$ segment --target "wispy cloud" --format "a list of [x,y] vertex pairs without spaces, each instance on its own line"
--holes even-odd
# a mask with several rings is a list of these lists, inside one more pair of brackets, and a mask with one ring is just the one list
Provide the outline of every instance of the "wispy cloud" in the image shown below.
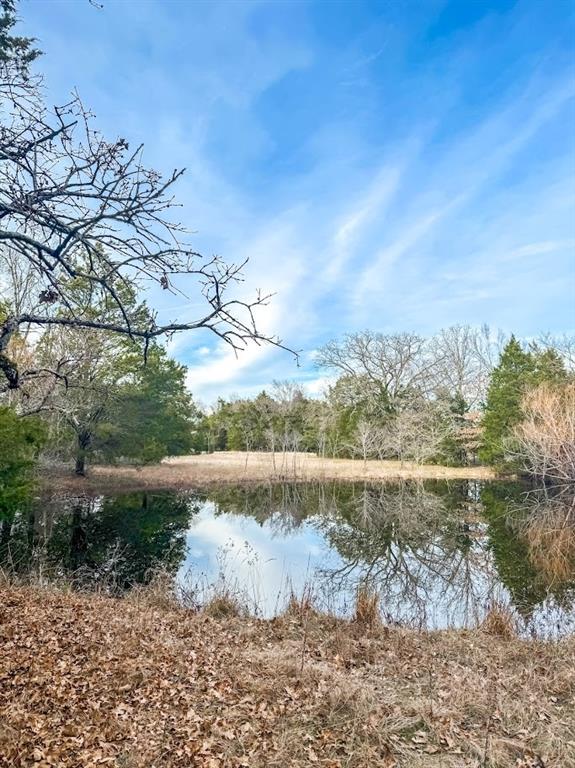
[[[248,299],[258,288],[276,295],[257,315],[262,331],[279,335],[293,349],[314,350],[330,337],[362,327],[430,331],[453,322],[488,322],[527,334],[547,327],[556,331],[573,326],[575,166],[574,119],[573,16],[530,0],[497,15],[481,7],[468,23],[450,26],[449,14],[437,14],[433,4],[421,6],[416,14],[398,14],[391,5],[365,17],[352,4],[345,21],[337,8],[318,3],[221,2],[188,4],[110,0],[101,14],[85,5],[58,1],[28,4],[24,12],[46,51],[45,66],[54,99],[77,85],[107,133],[121,132],[146,143],[147,161],[164,170],[183,164],[188,170],[177,194],[197,248],[239,263],[249,256],[245,282],[236,286],[236,296]],[[324,382],[306,353],[298,370],[289,354],[253,345],[238,357],[214,338],[202,333],[171,340],[170,351],[190,366],[188,380],[193,391],[205,401],[234,392],[245,394],[265,387],[274,378],[303,378],[314,393]],[[189,320],[203,309],[195,286],[189,284],[187,298],[153,294],[163,316]]]

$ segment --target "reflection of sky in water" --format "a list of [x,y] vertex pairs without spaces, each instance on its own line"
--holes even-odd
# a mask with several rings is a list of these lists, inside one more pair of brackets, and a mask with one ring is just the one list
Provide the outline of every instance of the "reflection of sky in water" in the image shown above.
[[[291,592],[300,598],[305,592],[311,594],[317,607],[347,616],[352,612],[355,589],[366,571],[365,562],[350,566],[326,540],[326,517],[320,516],[310,517],[288,529],[275,524],[273,515],[261,523],[249,516],[217,512],[213,502],[206,502],[192,521],[187,534],[187,554],[179,569],[178,577],[181,583],[203,587],[205,594],[208,586],[222,579],[231,592],[241,596],[251,610],[268,617],[278,613],[286,604]],[[466,553],[456,551],[448,558],[442,557],[442,547],[432,538],[423,548],[411,549],[393,543],[389,555],[382,558],[380,572],[374,581],[380,591],[381,612],[387,621],[428,628],[475,626],[480,622],[489,606],[495,602],[510,604],[510,593],[500,581],[482,526],[478,526],[472,545]],[[575,617],[568,615],[549,598],[536,608],[525,627],[525,633],[535,632],[540,636],[575,630]]]
[[292,592],[300,597],[312,584],[314,574],[318,567],[338,564],[341,558],[327,546],[323,537],[308,521],[286,533],[272,530],[269,520],[261,524],[254,519],[226,513],[215,514],[214,503],[206,502],[198,516],[193,518],[187,536],[187,555],[180,568],[178,576],[181,581],[214,583],[223,574],[226,584],[246,597],[250,606],[268,616],[283,608]]

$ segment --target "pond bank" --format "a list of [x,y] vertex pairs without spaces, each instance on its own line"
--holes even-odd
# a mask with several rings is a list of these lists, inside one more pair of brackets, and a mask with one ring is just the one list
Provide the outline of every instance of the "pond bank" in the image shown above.
[[203,766],[212,768],[328,766],[332,768],[451,768],[484,765],[519,768],[575,767],[575,638],[553,643],[518,640],[493,622],[490,630],[422,632],[333,619],[296,604],[280,618],[268,621],[237,617],[223,605],[195,613],[173,604],[164,591],[143,588],[122,599],[39,588],[4,586],[0,589],[0,767],[111,765],[132,768]]
[[496,474],[490,467],[449,467],[434,465],[420,465],[407,462],[385,461],[322,458],[312,454],[302,453],[289,454],[222,452],[169,458],[158,464],[136,468],[120,466],[91,466],[86,478],[78,478],[71,474],[71,470],[58,467],[47,467],[42,469],[40,477],[44,485],[49,486],[57,480],[59,487],[96,492],[102,488],[116,490],[137,488],[170,489],[208,488],[217,485],[245,482],[327,481],[331,480],[376,482],[406,479],[487,480],[496,478]]

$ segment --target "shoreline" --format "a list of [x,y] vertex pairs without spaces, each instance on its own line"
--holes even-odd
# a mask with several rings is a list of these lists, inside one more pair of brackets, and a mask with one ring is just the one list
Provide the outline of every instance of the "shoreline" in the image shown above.
[[167,593],[150,585],[122,598],[36,586],[14,586],[0,585],[1,620],[0,625],[0,767],[106,765],[130,767],[201,768],[301,768],[314,765],[336,768],[453,768],[483,764],[508,768],[546,766],[575,767],[575,637],[553,642],[520,639],[503,631],[497,622],[475,630],[419,631],[370,623],[357,614],[354,620],[335,619],[297,601],[274,621],[243,617],[224,607],[190,611],[173,603]]
[[89,466],[85,477],[78,477],[66,466],[41,466],[38,475],[42,488],[52,487],[56,482],[62,490],[96,492],[103,490],[169,490],[208,489],[215,486],[238,484],[313,482],[396,482],[402,480],[498,480],[497,472],[488,467],[450,467],[435,465],[419,465],[407,462],[369,460],[365,462],[353,459],[328,459],[305,453],[287,454],[224,452],[168,458],[158,464],[135,467],[100,465]]

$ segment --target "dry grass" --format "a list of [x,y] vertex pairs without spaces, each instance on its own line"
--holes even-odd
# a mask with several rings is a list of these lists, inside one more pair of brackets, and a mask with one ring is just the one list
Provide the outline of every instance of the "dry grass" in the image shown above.
[[242,607],[238,600],[229,594],[214,595],[202,608],[203,612],[207,615],[217,619],[223,619],[233,617],[239,617],[242,613]]
[[488,768],[575,768],[575,638],[554,644],[497,637],[481,630],[423,633],[343,621],[316,613],[304,601],[271,622],[226,615],[217,619],[203,612],[188,611],[163,598],[158,583],[150,595],[142,591],[130,600],[27,587],[1,588],[0,659],[0,767],[117,768],[242,768],[297,768],[317,765],[326,768]]
[[[148,488],[198,488],[227,483],[272,481],[273,482],[322,480],[375,481],[403,479],[491,479],[495,476],[492,469],[485,467],[449,467],[393,461],[364,461],[349,459],[329,459],[306,453],[289,454],[282,459],[282,455],[260,452],[247,454],[239,452],[219,453],[168,458],[160,464],[140,468],[109,466],[91,466],[88,478],[76,478],[67,474],[58,478],[60,484],[75,488],[98,489],[105,485],[107,489],[150,487]],[[53,482],[54,469],[45,472],[45,482]]]
[[356,598],[354,619],[356,623],[368,627],[372,627],[379,621],[379,595],[365,586],[361,586],[357,592]]
[[504,640],[513,638],[516,634],[516,623],[508,608],[502,605],[494,604],[487,613],[481,624],[481,630],[486,633]]

